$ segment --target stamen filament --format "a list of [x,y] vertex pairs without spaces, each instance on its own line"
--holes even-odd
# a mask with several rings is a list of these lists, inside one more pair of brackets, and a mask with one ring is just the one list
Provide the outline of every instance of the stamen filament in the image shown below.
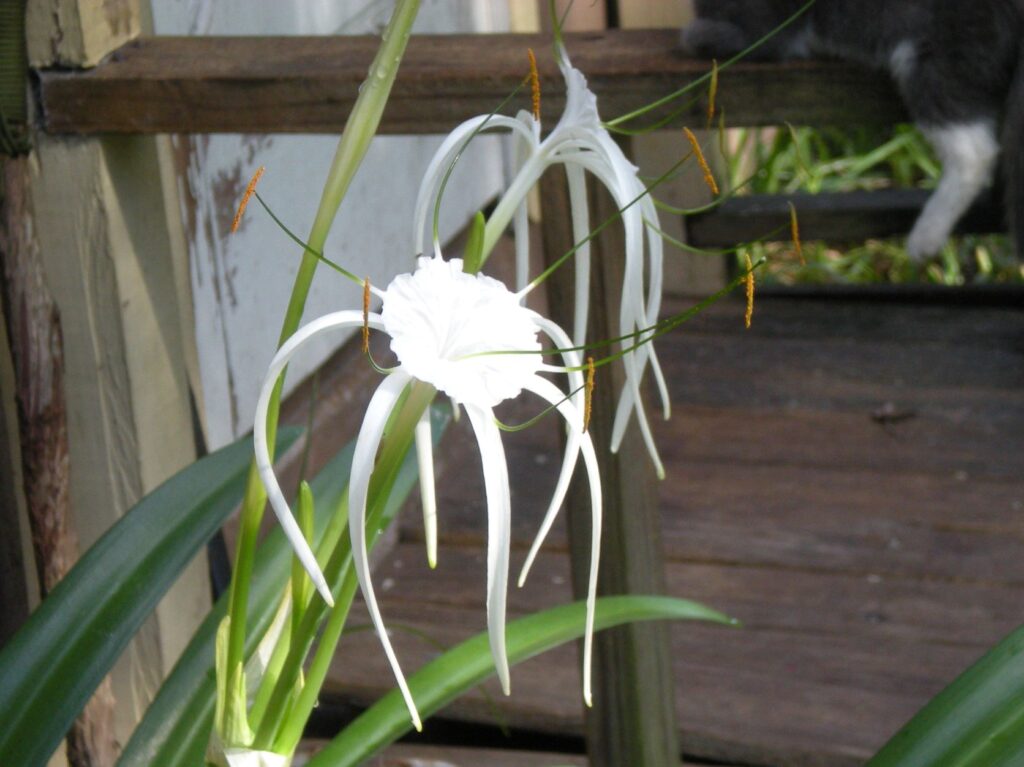
[[587,358],[587,376],[585,386],[585,396],[584,419],[583,431],[587,433],[592,413],[593,395],[595,384],[596,371],[594,358],[591,356]]
[[240,202],[232,223],[231,229],[231,233],[237,232],[243,215],[246,209],[250,199],[255,192],[256,186],[265,172],[265,166],[261,165],[256,171],[249,182]]
[[686,252],[699,255],[718,256],[736,254],[742,249],[764,241],[772,241],[773,237],[786,229],[786,225],[781,225],[768,232],[756,240],[739,243],[731,248],[714,250],[696,247],[680,240],[665,232],[646,219],[643,220],[648,229],[659,235],[664,241],[676,248]]
[[708,94],[707,121],[707,125],[708,129],[712,126],[716,109],[716,99],[718,87],[718,63],[716,59],[713,59],[713,63]]
[[738,184],[725,194],[718,197],[709,203],[705,205],[693,208],[685,208],[672,206],[665,202],[653,197],[652,198],[657,208],[673,215],[681,215],[686,216],[706,212],[714,209],[720,206],[733,197],[742,189],[751,183],[758,177],[759,170]]
[[806,261],[804,257],[800,235],[796,208],[791,201],[789,204],[791,216],[790,226],[791,230],[791,236],[795,249],[797,255],[799,259],[801,266],[806,266]]
[[[587,351],[604,348],[625,341],[635,341],[630,345],[623,348],[618,352],[595,360],[594,367],[602,367],[626,356],[642,346],[666,334],[723,298],[746,281],[749,272],[745,271],[720,290],[680,313],[663,319],[648,327],[637,329],[624,335],[596,342],[574,346],[535,350],[499,350],[479,352],[463,356],[460,360],[492,355],[551,354],[560,354],[573,351]],[[577,367],[568,366],[553,368],[553,372],[587,371],[589,366],[581,365]],[[766,263],[766,258],[759,258],[752,266],[751,272]]]
[[524,288],[515,295],[520,299],[541,284],[572,257],[579,248],[599,235],[603,230],[622,217],[623,213],[645,197],[649,195],[652,190],[672,176],[687,158],[684,157],[673,165],[663,174],[656,179],[638,195],[595,227],[586,237],[575,244],[545,269]]
[[[363,281],[354,274],[338,264],[324,256],[322,252],[314,248],[299,237],[281,221],[263,199],[259,193],[254,190],[253,195],[279,228],[294,242],[321,262],[356,284],[362,286]],[[374,289],[376,295],[383,295]]]
[[539,413],[526,421],[519,424],[506,424],[495,417],[494,422],[501,431],[512,433],[519,432],[531,427],[553,412],[555,412],[560,404],[567,402],[581,390],[586,387],[578,387],[565,395],[559,402],[549,405]]
[[[668,103],[691,91],[710,79],[712,73],[709,72],[677,90],[651,103],[616,118],[608,122],[608,126],[617,126],[643,115]],[[723,70],[741,60],[787,28],[807,12],[815,4],[816,0],[809,0],[805,4],[786,20],[746,48],[724,62],[718,69]]]
[[726,121],[725,109],[720,109],[718,125],[718,141],[720,154],[723,158],[727,158],[729,154],[727,144]]

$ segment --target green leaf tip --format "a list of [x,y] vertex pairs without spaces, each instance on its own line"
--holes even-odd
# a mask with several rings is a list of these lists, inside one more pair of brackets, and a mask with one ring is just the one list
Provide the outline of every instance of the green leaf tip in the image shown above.
[[476,274],[481,269],[483,262],[486,219],[483,213],[478,211],[474,216],[471,222],[463,257],[463,271],[469,274]]

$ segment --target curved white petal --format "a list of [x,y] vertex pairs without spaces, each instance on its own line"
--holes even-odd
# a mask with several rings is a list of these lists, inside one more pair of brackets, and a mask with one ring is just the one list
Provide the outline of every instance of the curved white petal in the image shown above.
[[561,469],[550,503],[523,565],[518,580],[518,587],[523,586],[534,561],[556,518],[565,498],[577,463],[582,440],[581,436],[583,427],[583,410],[585,406],[585,395],[582,389],[584,381],[582,372],[578,369],[580,365],[580,353],[570,348],[572,344],[566,333],[555,323],[537,314],[535,322],[550,337],[556,346],[563,349],[562,357],[568,370],[569,390],[575,393],[569,397],[579,416],[578,428],[567,425],[567,440]]
[[576,408],[564,399],[561,391],[553,384],[545,379],[537,376],[527,388],[557,407],[571,429],[579,429],[581,433],[581,448],[587,470],[592,508],[592,543],[591,564],[588,582],[586,623],[585,628],[583,669],[584,689],[584,700],[588,706],[592,705],[592,656],[594,619],[602,526],[602,506],[603,502],[597,458],[590,435],[582,431],[581,416]]
[[[515,288],[517,292],[524,290],[529,278],[529,251],[530,239],[529,234],[528,197],[524,196],[514,214],[513,227],[515,250],[515,261],[516,267]],[[516,150],[517,158],[517,166],[521,167],[528,159],[534,147],[519,143]]]
[[[272,466],[267,438],[267,416],[272,393],[278,378],[294,354],[311,339],[320,333],[339,328],[363,326],[363,316],[361,311],[339,311],[321,317],[302,327],[283,344],[275,355],[270,365],[257,402],[253,434],[255,460],[258,473],[266,490],[268,498],[282,528],[298,558],[322,597],[329,605],[333,605],[333,598],[315,557],[297,524],[287,502],[284,497]],[[371,313],[368,318],[370,326],[380,330],[383,326],[379,315]]]
[[575,345],[582,345],[585,339],[589,308],[591,265],[591,252],[588,199],[584,172],[577,164],[566,164],[565,170],[567,175],[572,223],[574,245],[579,244],[574,257],[575,275],[575,291],[573,339]]
[[488,220],[488,224],[485,231],[484,253],[490,252],[509,224],[522,201],[537,182],[549,164],[548,154],[541,144],[522,166],[502,196]]
[[357,439],[353,457],[349,487],[349,522],[352,544],[353,564],[368,610],[417,731],[423,730],[418,712],[386,631],[375,595],[368,562],[365,521],[368,489],[378,449],[387,420],[405,387],[412,379],[400,371],[385,377],[375,392],[368,406]]
[[436,568],[437,558],[437,513],[432,435],[430,416],[430,409],[427,407],[417,424],[414,435],[416,448],[424,523],[424,531],[428,562],[431,569]]
[[533,129],[521,120],[501,115],[482,115],[468,119],[454,129],[444,140],[433,156],[425,172],[419,188],[414,209],[414,230],[413,253],[423,254],[423,240],[428,216],[433,208],[434,200],[447,169],[461,150],[466,140],[486,122],[486,125],[481,132],[488,132],[492,130],[509,130],[520,135],[524,141],[533,146],[537,145],[537,138]]
[[510,679],[507,656],[505,630],[507,589],[511,530],[510,493],[506,460],[500,434],[490,410],[467,404],[466,410],[478,441],[484,475],[488,517],[487,573],[487,615],[490,646],[498,677],[505,695],[510,694]]

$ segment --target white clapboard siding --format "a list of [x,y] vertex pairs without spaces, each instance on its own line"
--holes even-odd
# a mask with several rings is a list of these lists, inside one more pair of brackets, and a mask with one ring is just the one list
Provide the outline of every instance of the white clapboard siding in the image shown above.
[[[205,429],[209,446],[214,449],[249,431],[263,373],[272,355],[301,252],[255,204],[249,208],[239,233],[229,236],[228,229],[238,200],[254,170],[262,164],[268,168],[259,190],[281,219],[302,237],[308,234],[326,174],[337,143],[337,136],[251,135],[176,136],[175,140],[182,210],[188,244]],[[380,286],[412,265],[412,209],[421,176],[441,137],[420,136],[376,138],[339,212],[325,251],[355,273]],[[389,0],[179,0],[175,2],[153,2],[154,30],[160,34],[365,34],[380,31],[394,4]],[[463,158],[470,172],[455,175],[446,193],[442,237],[463,227],[469,216],[498,191],[503,177],[502,154],[489,137]],[[507,0],[424,0],[414,33],[433,33],[507,30],[509,13]],[[361,307],[361,290],[327,269],[319,270],[307,307],[307,319],[335,309]],[[288,387],[296,385],[348,337],[341,333],[309,348],[290,368]]]

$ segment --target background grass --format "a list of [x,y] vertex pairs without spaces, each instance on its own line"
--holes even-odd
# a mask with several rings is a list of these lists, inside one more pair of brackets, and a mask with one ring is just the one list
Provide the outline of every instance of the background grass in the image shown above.
[[[760,169],[742,193],[838,192],[896,187],[934,187],[942,170],[926,141],[911,125],[881,128],[821,129],[800,128],[736,129],[729,131],[723,149],[728,177],[733,187],[747,178],[755,167]],[[764,281],[780,284],[851,284],[923,282],[950,285],[994,283],[1024,283],[1024,267],[1016,258],[1006,236],[987,235],[953,238],[937,258],[922,264],[913,263],[906,254],[903,238],[873,240],[845,247],[837,243],[803,242],[806,267],[799,263],[789,243],[762,243],[746,249],[752,258],[768,257]],[[740,251],[738,264],[744,263],[744,253]]]

